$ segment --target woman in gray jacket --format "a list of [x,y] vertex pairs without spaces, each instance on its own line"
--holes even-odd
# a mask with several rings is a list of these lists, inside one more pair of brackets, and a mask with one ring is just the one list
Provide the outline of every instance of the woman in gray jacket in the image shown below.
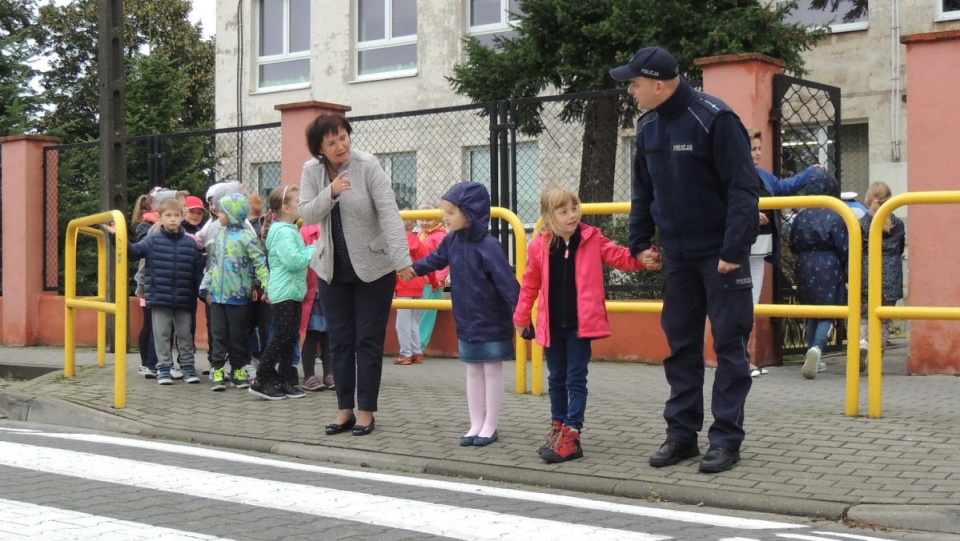
[[405,232],[390,180],[374,155],[351,149],[351,127],[346,118],[338,115],[321,115],[308,127],[306,135],[308,149],[314,157],[305,163],[302,173],[299,210],[306,224],[320,224],[321,234],[311,266],[319,277],[319,295],[327,317],[331,356],[339,410],[335,421],[326,427],[326,434],[338,434],[351,429],[354,436],[369,435],[374,429],[381,375],[385,334],[398,271],[411,267],[411,260]]

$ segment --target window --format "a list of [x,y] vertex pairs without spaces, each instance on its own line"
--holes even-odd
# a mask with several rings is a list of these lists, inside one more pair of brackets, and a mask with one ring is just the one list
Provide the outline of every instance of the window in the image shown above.
[[[536,142],[517,143],[516,154],[517,169],[516,176],[516,199],[517,203],[516,214],[526,227],[533,227],[539,217],[540,180],[539,149]],[[474,148],[468,150],[469,170],[469,180],[483,184],[490,191],[491,187],[490,164],[490,153],[489,148]]]
[[960,0],[941,0],[940,5],[940,15],[937,20],[955,20],[960,19]]
[[867,123],[858,123],[854,124],[842,124],[839,129],[839,138],[841,158],[841,187],[843,191],[856,191],[861,199],[869,185],[869,170],[870,166],[869,153],[869,131]]
[[258,88],[271,88],[305,84],[310,82],[310,30],[309,26],[310,14],[310,0],[260,0],[259,19]]
[[390,179],[399,209],[417,209],[417,157],[415,153],[403,153],[405,154],[381,155],[377,156],[378,160]]
[[[863,30],[868,28],[869,11],[861,16],[848,21],[844,21],[844,15],[854,7],[855,0],[839,0],[838,7],[833,12],[829,9],[820,10],[811,7],[812,0],[799,0],[796,7],[784,20],[788,23],[799,23],[810,26],[825,26],[829,25],[830,31],[835,33],[840,32]],[[779,0],[777,8],[787,2]]]
[[494,38],[498,36],[507,37],[514,37],[517,33],[513,29],[512,22],[517,18],[515,14],[520,13],[519,0],[468,0],[469,4],[468,17],[468,33],[479,40],[488,47],[495,47]]
[[416,0],[356,0],[357,11],[357,74],[359,80],[368,80],[417,74],[417,21]]
[[281,163],[265,163],[256,165],[256,169],[258,186],[257,191],[265,201],[268,200],[270,192],[281,185]]

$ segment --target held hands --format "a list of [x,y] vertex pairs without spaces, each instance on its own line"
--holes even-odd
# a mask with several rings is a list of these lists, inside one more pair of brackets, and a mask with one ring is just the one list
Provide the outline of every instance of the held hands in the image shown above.
[[333,197],[338,197],[343,191],[351,189],[351,185],[348,173],[349,172],[345,171],[335,177],[331,184],[331,192]]
[[412,266],[409,266],[399,271],[399,275],[401,279],[405,282],[417,277],[417,273],[413,270]]
[[659,250],[656,246],[652,246],[639,254],[636,257],[646,270],[660,270],[662,266],[662,257]]

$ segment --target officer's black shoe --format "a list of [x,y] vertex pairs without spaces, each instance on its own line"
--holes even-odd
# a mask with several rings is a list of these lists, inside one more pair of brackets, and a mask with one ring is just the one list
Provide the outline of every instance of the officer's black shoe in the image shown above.
[[698,456],[700,452],[696,443],[685,445],[671,441],[667,441],[647,460],[650,466],[657,468],[674,465],[682,460]]
[[705,473],[718,473],[732,469],[740,460],[740,452],[713,445],[712,444],[701,460],[699,467],[699,471]]

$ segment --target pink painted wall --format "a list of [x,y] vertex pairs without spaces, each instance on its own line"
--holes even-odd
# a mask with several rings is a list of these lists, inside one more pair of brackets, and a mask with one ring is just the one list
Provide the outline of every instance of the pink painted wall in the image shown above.
[[3,156],[2,165],[3,192],[2,205],[3,265],[2,271],[4,298],[2,316],[2,338],[5,345],[22,346],[35,344],[38,329],[37,298],[43,294],[41,269],[43,265],[42,219],[44,202],[43,191],[43,147],[57,143],[55,138],[39,136],[12,136],[0,138]]
[[[695,64],[702,68],[704,91],[725,101],[737,114],[748,129],[761,130],[763,141],[761,165],[768,170],[772,170],[773,156],[772,142],[773,128],[769,115],[773,101],[773,76],[783,72],[785,65],[784,61],[756,53],[749,53],[696,59]],[[782,357],[776,353],[774,333],[770,318],[755,318],[755,338],[752,343],[751,356],[757,366],[782,365]],[[772,283],[773,267],[766,263],[761,303],[771,303],[773,298]],[[711,334],[707,331],[705,358],[715,363]]]
[[344,115],[352,109],[350,106],[312,101],[277,105],[275,109],[281,112],[281,167],[282,183],[287,184],[300,185],[303,164],[312,157],[308,151],[306,144],[305,129],[318,116],[322,114],[335,114]]
[[[960,139],[960,108],[955,97],[960,83],[960,30],[905,36],[901,41],[906,44],[907,123],[908,184],[911,192],[960,189],[957,175],[960,170],[960,154],[957,150]],[[914,306],[960,307],[960,209],[955,205],[933,205],[910,209],[907,242],[909,249],[908,269],[909,305]],[[915,374],[960,374],[960,321],[910,321],[910,353],[908,359],[908,371]]]

